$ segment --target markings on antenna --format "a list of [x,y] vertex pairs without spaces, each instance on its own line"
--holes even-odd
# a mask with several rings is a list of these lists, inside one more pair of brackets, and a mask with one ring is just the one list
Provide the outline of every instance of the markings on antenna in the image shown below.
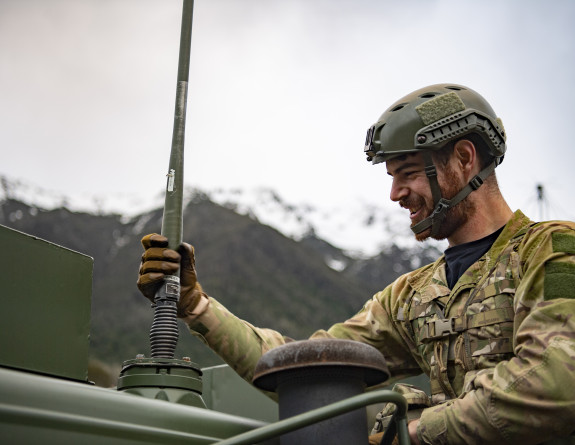
[[174,169],[170,169],[169,173],[167,174],[168,180],[167,187],[167,191],[170,192],[174,191],[174,187],[175,171]]

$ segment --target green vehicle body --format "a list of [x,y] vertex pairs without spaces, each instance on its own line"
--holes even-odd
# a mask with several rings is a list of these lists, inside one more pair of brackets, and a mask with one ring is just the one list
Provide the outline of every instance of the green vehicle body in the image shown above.
[[[222,379],[225,395],[210,389],[208,397],[202,398],[202,380],[198,378],[187,403],[174,403],[97,387],[88,381],[88,362],[93,259],[87,256],[8,228],[0,226],[0,243],[12,254],[2,259],[0,330],[0,443],[183,443],[198,444],[211,443],[265,425],[263,421],[206,409],[206,405],[228,404],[228,396],[238,400],[256,400],[254,416],[273,421],[275,403],[239,379],[219,367],[205,372],[208,387],[214,387],[213,378]],[[248,397],[240,394],[246,390],[253,393]]]
[[[3,255],[0,261],[0,301],[2,309],[0,313],[0,444],[125,444],[148,443],[174,444],[245,443],[279,443],[280,434],[365,406],[389,400],[402,404],[401,396],[385,390],[363,394],[278,422],[278,404],[244,381],[226,365],[203,369],[185,359],[172,361],[183,364],[163,371],[148,370],[145,358],[132,358],[118,380],[124,390],[97,387],[88,380],[88,363],[93,259],[85,255],[0,225],[0,243],[11,255]],[[174,374],[169,378],[163,374]]]

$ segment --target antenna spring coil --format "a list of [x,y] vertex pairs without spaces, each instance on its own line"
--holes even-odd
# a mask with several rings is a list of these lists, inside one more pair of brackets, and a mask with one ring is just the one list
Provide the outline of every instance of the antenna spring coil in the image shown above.
[[179,278],[174,276],[167,276],[165,284],[158,290],[155,299],[155,305],[154,317],[150,332],[151,357],[156,358],[167,358],[172,359],[178,342],[177,305],[177,301],[179,296]]

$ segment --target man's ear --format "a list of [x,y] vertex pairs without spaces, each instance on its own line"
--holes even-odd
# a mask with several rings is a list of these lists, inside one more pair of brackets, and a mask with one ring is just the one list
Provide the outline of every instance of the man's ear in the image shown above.
[[454,146],[454,150],[453,150],[455,162],[457,163],[457,166],[467,178],[468,181],[480,171],[479,160],[477,154],[477,150],[473,142],[467,139],[460,139]]

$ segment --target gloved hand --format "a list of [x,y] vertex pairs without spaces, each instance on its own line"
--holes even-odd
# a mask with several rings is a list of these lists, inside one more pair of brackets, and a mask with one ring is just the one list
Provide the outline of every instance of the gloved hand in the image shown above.
[[190,244],[182,243],[179,247],[177,252],[168,248],[168,238],[155,233],[144,236],[141,241],[145,251],[142,256],[137,285],[140,291],[153,303],[156,292],[163,283],[165,275],[174,275],[180,267],[180,296],[177,305],[177,314],[180,319],[192,315],[193,310],[205,295],[200,284],[197,280],[195,265],[194,248]]
[[[384,432],[381,432],[376,434],[368,436],[368,441],[369,445],[380,445],[384,434]],[[397,436],[395,436],[392,441],[391,445],[399,445],[399,440]]]
[[[384,432],[381,432],[376,434],[368,436],[368,441],[369,445],[380,445],[384,434]],[[397,436],[395,436],[392,441],[391,445],[399,445],[399,440]]]

